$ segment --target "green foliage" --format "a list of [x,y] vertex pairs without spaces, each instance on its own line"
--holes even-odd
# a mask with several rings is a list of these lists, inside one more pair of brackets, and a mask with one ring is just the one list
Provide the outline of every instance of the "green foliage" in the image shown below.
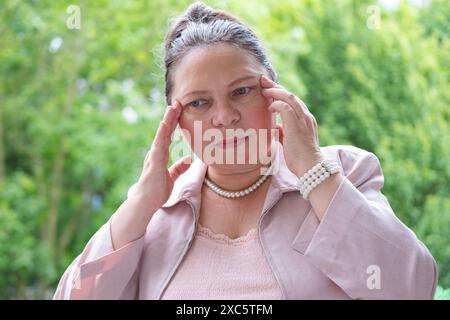
[[316,1],[304,1],[300,3],[292,1],[280,6],[274,3],[267,11],[267,16],[255,23],[263,38],[269,43],[280,74],[280,81],[301,97],[315,116],[319,125],[319,137],[321,145],[342,144],[351,144],[373,152],[379,157],[385,178],[383,192],[387,197],[394,211],[418,236],[428,247],[438,262],[440,281],[445,287],[450,287],[450,218],[449,195],[450,185],[449,146],[450,130],[449,43],[448,20],[450,9],[447,1],[433,1],[429,7],[419,9],[405,3],[393,12],[382,12],[380,29],[366,28],[367,10],[372,1],[340,1],[328,6]]
[[445,289],[439,286],[438,286],[436,291],[434,299],[437,300],[450,300],[450,289]]
[[[7,0],[0,3],[0,275],[0,298],[49,298],[65,268],[81,252],[87,241],[124,200],[127,190],[137,177],[165,106],[162,61],[162,40],[170,19],[185,9],[190,1],[142,1],[126,2],[118,0],[81,1],[81,30],[70,30],[66,25],[68,1],[25,1]],[[397,10],[389,11],[381,7],[380,28],[370,29],[367,24],[370,13],[366,10],[374,1],[347,0],[330,2],[306,0],[269,1],[264,5],[257,0],[241,1],[208,1],[213,6],[229,10],[247,22],[263,40],[279,75],[279,81],[303,99],[318,120],[320,145],[352,144],[375,153],[380,159],[385,179],[383,191],[395,212],[430,249],[439,266],[440,286],[435,299],[449,299],[450,267],[450,168],[449,164],[450,110],[449,70],[450,60],[449,23],[450,9],[446,0],[436,0],[421,9],[404,1]]]

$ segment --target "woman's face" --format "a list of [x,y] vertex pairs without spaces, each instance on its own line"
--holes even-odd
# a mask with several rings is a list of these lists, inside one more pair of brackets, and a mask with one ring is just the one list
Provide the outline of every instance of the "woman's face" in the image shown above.
[[[232,171],[267,164],[267,157],[270,153],[272,127],[275,128],[275,116],[266,109],[271,102],[261,94],[260,79],[261,74],[268,75],[266,69],[258,63],[251,55],[240,49],[228,44],[216,44],[208,47],[194,49],[181,59],[175,67],[173,74],[173,84],[171,105],[177,100],[183,105],[183,110],[179,119],[179,124],[184,136],[197,156],[209,165]],[[224,144],[223,138],[227,140]]]

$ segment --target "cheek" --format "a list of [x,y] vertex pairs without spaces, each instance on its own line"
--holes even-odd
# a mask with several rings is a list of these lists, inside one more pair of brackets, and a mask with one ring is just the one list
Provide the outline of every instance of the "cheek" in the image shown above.
[[183,111],[180,116],[178,121],[181,128],[188,130],[193,132],[194,128],[194,124],[198,121],[202,121],[203,120],[199,117],[191,114],[189,112]]
[[[190,114],[185,113],[180,116],[179,121],[179,125],[185,134],[183,135],[185,140],[194,148],[194,144],[198,147],[200,143],[204,146],[210,142],[205,142],[201,139],[204,135],[204,132],[209,128],[204,124],[208,122],[197,116],[193,116]],[[200,134],[196,135],[195,127],[199,128],[197,129]],[[194,143],[196,138],[197,140],[196,144]]]
[[183,139],[189,143],[191,143],[191,140],[193,136],[194,130],[194,122],[189,119],[183,114],[181,114],[179,120],[178,119],[179,126],[182,131],[182,133]]
[[274,113],[268,110],[268,107],[272,104],[274,100],[271,98],[262,97],[262,104],[261,102],[262,107],[260,111],[263,115],[263,116],[271,128],[275,128],[276,124],[276,113]]
[[245,116],[248,121],[253,124],[254,127],[258,127],[263,128],[268,127],[272,127],[275,122],[275,114],[269,111],[268,108],[270,104],[265,97],[261,99],[258,99],[259,101],[251,106],[246,113]]

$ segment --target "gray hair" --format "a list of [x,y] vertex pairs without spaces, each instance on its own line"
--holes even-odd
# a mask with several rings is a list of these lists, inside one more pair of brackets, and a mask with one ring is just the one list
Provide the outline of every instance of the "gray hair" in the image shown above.
[[189,6],[186,10],[172,25],[164,40],[164,46],[165,82],[166,86],[165,91],[166,99],[168,106],[170,103],[172,90],[173,86],[172,73],[177,62],[191,50],[198,47],[204,47],[218,43],[225,43],[233,45],[244,50],[253,56],[267,71],[269,76],[273,81],[277,82],[277,75],[272,65],[268,59],[265,49],[255,34],[235,17],[226,12],[213,9],[201,2],[195,2]]

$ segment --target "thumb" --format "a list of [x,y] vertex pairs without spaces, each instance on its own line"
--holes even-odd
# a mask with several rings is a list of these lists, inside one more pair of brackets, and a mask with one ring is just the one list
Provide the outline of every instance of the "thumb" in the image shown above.
[[191,155],[187,155],[177,160],[168,170],[171,177],[173,181],[177,180],[179,176],[187,170],[190,166],[192,162]]

